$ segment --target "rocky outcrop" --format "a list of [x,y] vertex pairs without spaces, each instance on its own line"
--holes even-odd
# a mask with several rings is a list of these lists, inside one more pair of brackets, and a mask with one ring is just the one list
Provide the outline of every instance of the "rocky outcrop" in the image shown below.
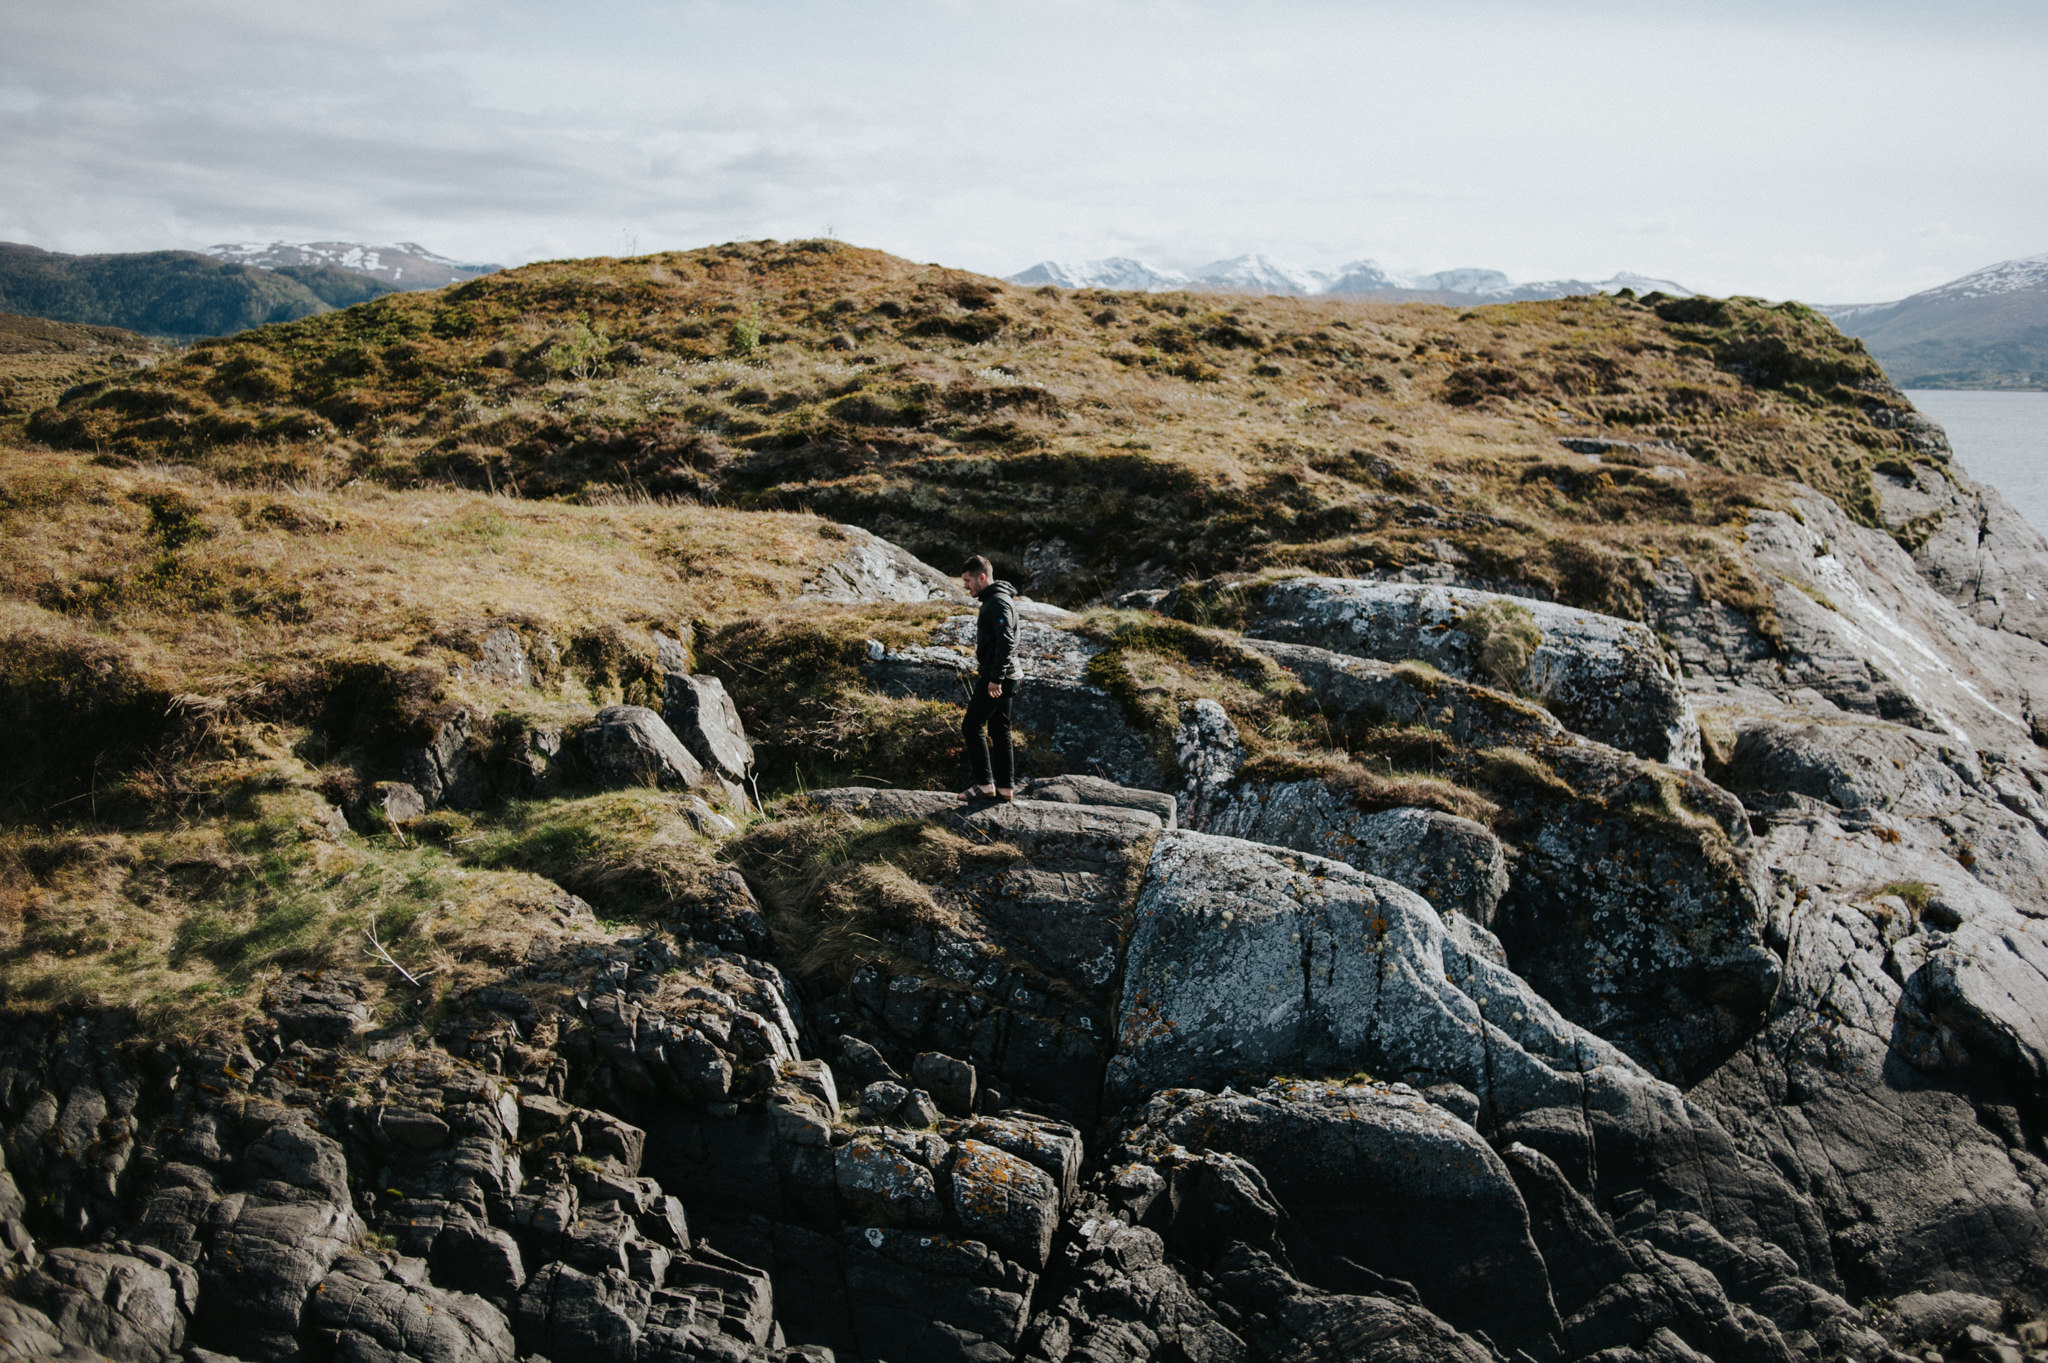
[[1455,587],[1304,577],[1285,578],[1241,589],[1249,612],[1246,634],[1385,661],[1421,660],[1456,678],[1492,682],[1539,700],[1570,730],[1652,760],[1697,769],[1701,759],[1700,736],[1677,672],[1655,636],[1644,625],[1549,603]]
[[966,601],[965,593],[956,580],[895,545],[859,527],[842,525],[831,528],[846,541],[847,551],[805,586],[803,596],[829,603]]

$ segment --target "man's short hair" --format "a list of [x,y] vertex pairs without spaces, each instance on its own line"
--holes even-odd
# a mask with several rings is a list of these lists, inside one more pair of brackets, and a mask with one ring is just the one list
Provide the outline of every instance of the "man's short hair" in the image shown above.
[[972,574],[994,579],[994,569],[989,559],[984,556],[977,555],[968,559],[959,572],[961,576]]

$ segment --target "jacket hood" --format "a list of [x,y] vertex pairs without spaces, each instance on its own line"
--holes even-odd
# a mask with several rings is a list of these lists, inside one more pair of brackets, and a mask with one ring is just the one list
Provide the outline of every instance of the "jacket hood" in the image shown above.
[[985,601],[993,597],[1014,598],[1015,590],[1011,583],[1003,580],[994,580],[977,595],[977,601]]

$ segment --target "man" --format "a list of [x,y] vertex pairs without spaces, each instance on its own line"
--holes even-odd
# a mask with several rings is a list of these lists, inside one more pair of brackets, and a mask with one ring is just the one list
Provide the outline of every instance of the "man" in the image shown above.
[[[1018,621],[1011,584],[993,579],[993,568],[988,558],[978,555],[968,560],[960,574],[964,589],[980,602],[976,644],[977,672],[962,727],[974,783],[960,795],[963,800],[991,799],[1013,801],[1013,749],[1010,731],[1011,710],[1020,680],[1016,652]],[[995,752],[991,774],[991,743]]]

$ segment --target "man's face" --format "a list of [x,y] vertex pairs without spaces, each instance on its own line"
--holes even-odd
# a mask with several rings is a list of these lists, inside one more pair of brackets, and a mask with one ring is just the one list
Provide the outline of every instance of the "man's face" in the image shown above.
[[978,596],[980,592],[988,586],[991,579],[986,575],[976,572],[966,572],[961,575],[961,580],[965,589],[970,596]]

